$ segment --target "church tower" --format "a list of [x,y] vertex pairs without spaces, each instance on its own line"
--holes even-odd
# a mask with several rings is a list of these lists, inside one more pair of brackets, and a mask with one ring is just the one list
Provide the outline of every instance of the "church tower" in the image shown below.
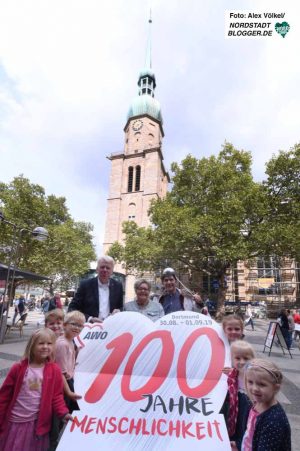
[[[140,73],[138,79],[138,95],[132,101],[128,112],[126,124],[124,128],[125,136],[124,148],[123,152],[114,153],[108,157],[111,162],[111,170],[109,186],[109,196],[107,202],[107,208],[104,245],[105,254],[114,241],[123,241],[122,227],[123,221],[134,220],[140,226],[145,227],[149,225],[148,212],[151,200],[163,197],[166,195],[169,178],[163,163],[163,156],[161,147],[164,134],[160,104],[155,98],[156,79],[151,65],[151,18],[149,24],[149,32],[145,66]],[[117,272],[125,272],[119,266]]]

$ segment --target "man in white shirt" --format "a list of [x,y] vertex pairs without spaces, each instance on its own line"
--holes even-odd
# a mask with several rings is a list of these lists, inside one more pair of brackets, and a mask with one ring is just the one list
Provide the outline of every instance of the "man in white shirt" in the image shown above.
[[111,278],[114,266],[114,260],[109,256],[103,256],[98,260],[97,269],[97,277],[82,281],[74,297],[69,306],[68,311],[79,310],[86,316],[86,320],[90,322],[101,322],[109,315],[123,309],[123,287],[121,283]]
[[249,303],[246,310],[246,315],[247,317],[245,325],[245,328],[247,325],[251,325],[253,331],[254,329],[253,314],[251,305]]

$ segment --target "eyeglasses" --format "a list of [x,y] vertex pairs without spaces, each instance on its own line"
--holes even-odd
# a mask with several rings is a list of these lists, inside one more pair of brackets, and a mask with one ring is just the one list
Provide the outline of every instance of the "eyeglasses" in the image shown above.
[[73,327],[77,327],[75,328],[81,329],[85,326],[82,324],[70,322],[68,323],[66,324],[68,324],[72,326]]

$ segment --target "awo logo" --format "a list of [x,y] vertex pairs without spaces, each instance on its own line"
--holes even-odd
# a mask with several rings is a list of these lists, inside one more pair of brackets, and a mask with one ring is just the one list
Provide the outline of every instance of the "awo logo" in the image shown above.
[[275,29],[278,34],[279,34],[284,38],[289,31],[290,30],[290,26],[287,22],[283,22],[281,23],[277,22],[275,25]]
[[75,343],[78,348],[84,348],[88,340],[104,340],[108,337],[108,332],[104,330],[103,329],[103,325],[100,323],[93,324],[87,323],[85,323],[84,327],[80,335],[76,337],[75,337],[74,341]]
[[83,338],[83,340],[89,339],[102,339],[102,340],[106,338],[108,334],[107,331],[103,331],[101,332],[87,332],[87,333]]

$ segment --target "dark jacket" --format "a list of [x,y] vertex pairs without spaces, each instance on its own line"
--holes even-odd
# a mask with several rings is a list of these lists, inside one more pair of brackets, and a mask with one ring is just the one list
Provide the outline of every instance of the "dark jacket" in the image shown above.
[[18,312],[21,316],[23,312],[24,312],[25,308],[25,306],[24,299],[22,298],[23,299],[19,299],[18,306],[17,305]]
[[291,431],[288,419],[281,405],[278,403],[257,417],[253,439],[252,447],[252,451],[291,451]]
[[[241,450],[241,446],[243,437],[245,433],[247,426],[247,422],[249,414],[252,404],[248,396],[244,393],[238,392],[238,413],[235,431],[234,435],[230,439],[231,441],[235,441],[237,446],[238,450]],[[224,415],[226,426],[228,422],[230,405],[228,391],[225,400],[220,413]]]
[[279,320],[280,318],[280,325],[281,329],[284,329],[289,330],[289,325],[288,316],[285,314],[281,313],[278,318]]
[[[98,276],[93,278],[82,281],[75,295],[68,308],[68,312],[72,311],[77,310],[81,311],[85,316],[88,321],[88,317],[99,317],[99,299],[98,280]],[[110,314],[115,309],[123,310],[123,287],[121,283],[113,279],[109,279],[109,292]]]

